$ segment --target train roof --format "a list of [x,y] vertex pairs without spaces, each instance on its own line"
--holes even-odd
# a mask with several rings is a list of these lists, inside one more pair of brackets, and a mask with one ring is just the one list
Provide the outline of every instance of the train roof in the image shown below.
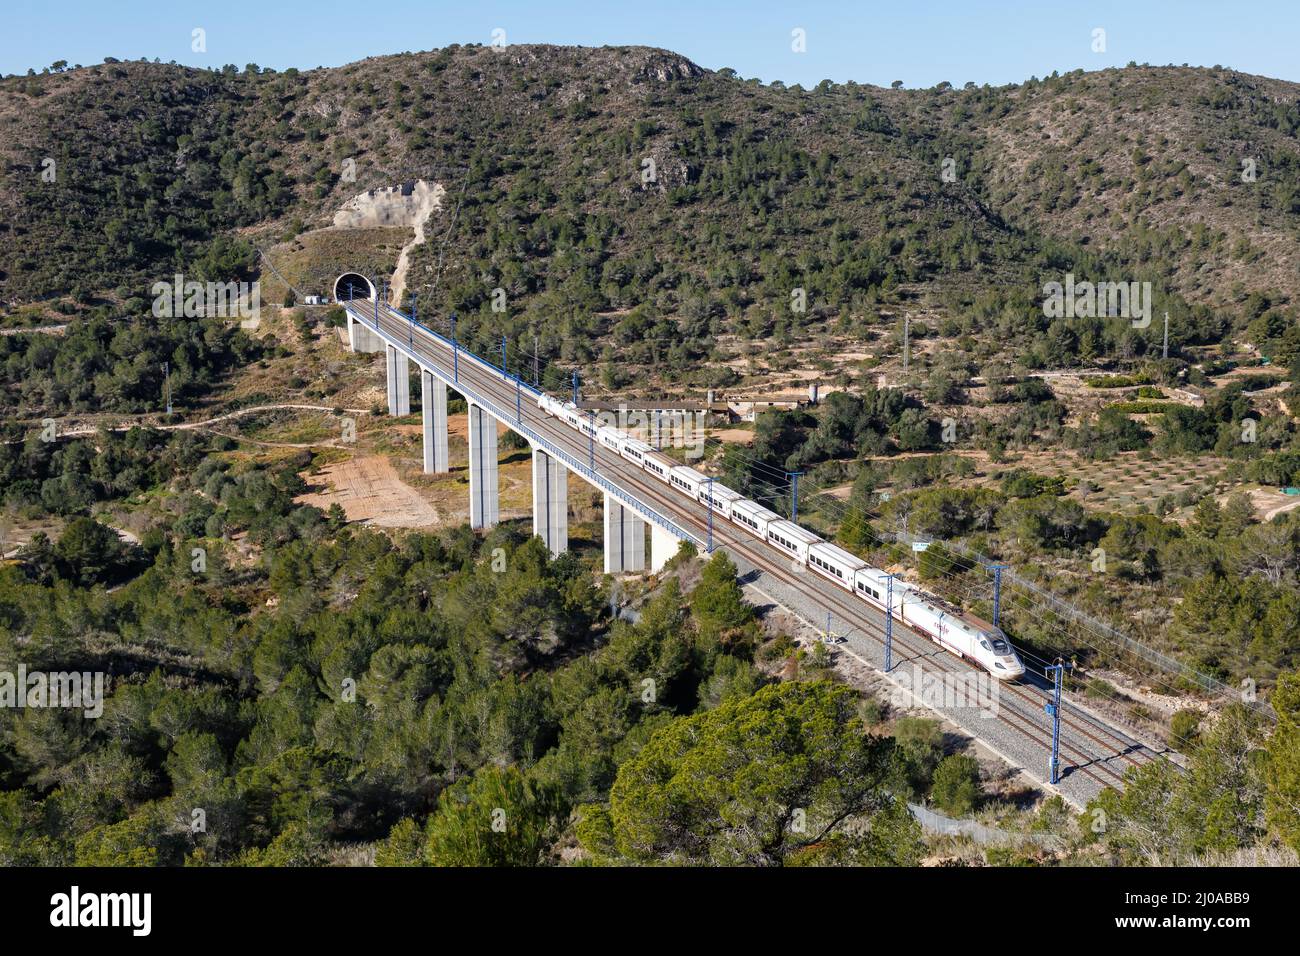
[[932,610],[942,614],[945,619],[964,632],[974,635],[979,633],[978,629],[965,620],[961,613],[948,610],[947,607],[939,607],[929,602],[924,602],[924,606]]
[[756,502],[746,499],[741,499],[730,504],[733,511],[739,511],[754,519],[775,520],[781,520],[780,515]]
[[810,545],[824,540],[815,534],[788,520],[782,519],[771,524],[768,530],[780,530],[788,536]]
[[678,475],[679,477],[688,478],[694,482],[704,482],[708,480],[707,476],[688,466],[684,465],[674,465],[671,469],[671,473]]
[[[855,574],[865,576],[882,589],[887,588],[887,580],[890,575],[885,570],[869,565],[858,570]],[[900,577],[894,576],[894,592],[900,596],[910,592],[916,593],[919,588]]]
[[856,570],[869,566],[866,561],[842,548],[829,542],[821,541],[811,547],[824,555]]
[[919,591],[920,598],[910,606],[914,608],[917,604],[937,616],[941,616],[950,621],[961,630],[972,635],[979,634],[981,629],[966,616],[959,608],[947,601],[925,591]]
[[740,493],[723,484],[719,481],[714,479],[710,487],[710,491],[713,496],[721,500],[725,500],[729,503],[741,497]]
[[653,447],[647,443],[639,439],[629,436],[624,438],[624,444],[639,452],[643,453],[653,451]]

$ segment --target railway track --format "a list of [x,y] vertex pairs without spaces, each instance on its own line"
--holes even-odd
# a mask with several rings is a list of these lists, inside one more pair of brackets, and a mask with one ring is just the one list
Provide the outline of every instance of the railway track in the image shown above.
[[[563,423],[539,410],[534,399],[519,401],[519,421],[581,462],[593,456],[596,470],[704,541],[708,534],[709,516],[706,507],[658,482],[598,441],[593,444]],[[783,558],[776,558],[767,544],[744,535],[730,521],[714,513],[713,543],[788,589],[853,624],[855,634],[882,653],[885,641],[883,614],[848,595],[801,565],[797,571]],[[1076,773],[1086,777],[1098,788],[1122,785],[1126,770],[1163,757],[1145,745],[1105,725],[1103,721],[1072,703],[1062,709],[1060,750],[1063,782]],[[1021,685],[995,682],[999,694],[995,719],[1042,753],[1042,769],[1051,750],[1051,732],[1043,706],[1049,701],[1042,678],[1028,679]],[[967,679],[980,668],[939,648],[930,638],[901,623],[893,629],[892,643],[900,664],[913,661],[937,673]],[[507,427],[514,418],[516,387],[501,377],[501,373],[465,356],[458,364],[459,380],[493,403]],[[389,309],[380,313],[379,328],[391,339],[421,353],[444,369],[452,367],[450,344]]]

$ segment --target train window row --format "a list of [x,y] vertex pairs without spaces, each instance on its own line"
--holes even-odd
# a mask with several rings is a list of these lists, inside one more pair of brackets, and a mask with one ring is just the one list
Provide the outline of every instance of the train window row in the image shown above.
[[838,568],[822,560],[815,555],[810,555],[809,561],[816,566],[832,574],[841,579],[845,578],[843,572]]
[[773,542],[781,545],[792,552],[798,552],[798,547],[793,542],[789,541],[776,532],[770,532],[770,538]]

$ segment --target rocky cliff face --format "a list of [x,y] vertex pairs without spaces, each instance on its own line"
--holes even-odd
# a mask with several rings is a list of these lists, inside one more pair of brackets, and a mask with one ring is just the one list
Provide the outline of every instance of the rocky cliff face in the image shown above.
[[419,180],[412,182],[369,190],[350,199],[334,214],[333,223],[334,228],[364,228],[380,226],[405,226],[419,229],[432,213],[439,208],[445,191],[440,184]]

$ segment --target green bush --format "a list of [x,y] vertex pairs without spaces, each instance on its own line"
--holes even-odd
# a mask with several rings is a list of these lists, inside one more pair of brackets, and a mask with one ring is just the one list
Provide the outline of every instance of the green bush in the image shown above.
[[974,758],[964,755],[950,755],[939,762],[934,772],[931,795],[933,802],[946,813],[956,816],[965,816],[972,812],[980,794],[978,762]]
[[1176,712],[1171,719],[1168,741],[1169,746],[1177,750],[1184,751],[1199,738],[1200,723],[1202,716],[1200,712],[1192,709],[1183,709]]

